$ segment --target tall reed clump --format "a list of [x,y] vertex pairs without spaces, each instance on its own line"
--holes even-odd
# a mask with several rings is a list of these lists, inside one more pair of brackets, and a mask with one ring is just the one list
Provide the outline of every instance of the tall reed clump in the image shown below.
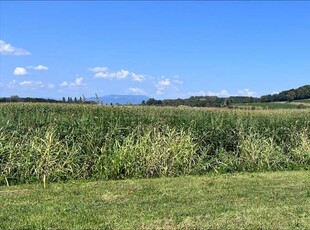
[[286,161],[283,150],[274,140],[272,137],[266,137],[259,133],[251,132],[247,135],[241,135],[240,142],[237,153],[236,166],[236,171],[248,171],[252,172],[254,171],[277,170],[285,168]]
[[238,143],[234,151],[228,150],[223,147],[218,148],[213,152],[209,149],[205,151],[203,156],[197,165],[204,172],[210,171],[219,172],[239,172],[272,171],[277,170],[309,168],[310,166],[310,141],[308,128],[303,129],[299,132],[296,132],[296,126],[288,130],[291,139],[285,139],[281,142],[277,142],[278,138],[279,137],[266,135],[266,133],[260,133],[258,130],[250,129],[246,131],[242,128],[234,134]]
[[296,131],[291,133],[291,143],[292,143],[288,156],[290,160],[290,164],[291,164],[293,168],[298,168],[304,166],[302,167],[310,168],[310,134],[309,130],[305,128],[305,129],[302,130],[298,132]]
[[104,145],[101,149],[101,154],[94,166],[99,168],[98,175],[109,178],[147,177],[169,176],[173,176],[189,174],[197,161],[198,157],[197,152],[197,146],[194,142],[190,132],[182,130],[177,130],[168,126],[159,127],[145,126],[140,125],[121,141],[116,139],[113,146]]
[[59,141],[58,137],[53,128],[47,128],[43,136],[26,134],[27,135],[20,135],[16,133],[11,134],[1,131],[0,132],[0,137],[1,143],[8,143],[5,145],[0,144],[0,150],[1,158],[0,164],[1,168],[0,175],[0,183],[4,181],[7,185],[17,183],[21,183],[35,181],[41,181],[45,184],[46,181],[54,181],[65,180],[71,178],[78,178],[77,162],[78,160],[77,149],[69,147],[66,142]]

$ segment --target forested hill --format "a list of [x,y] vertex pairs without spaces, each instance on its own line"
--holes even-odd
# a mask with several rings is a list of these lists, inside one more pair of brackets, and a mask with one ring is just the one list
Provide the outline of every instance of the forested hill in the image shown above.
[[277,94],[273,94],[265,95],[260,98],[261,102],[265,102],[282,101],[289,101],[305,99],[309,99],[310,97],[310,85],[305,85],[296,89],[292,89],[283,91]]

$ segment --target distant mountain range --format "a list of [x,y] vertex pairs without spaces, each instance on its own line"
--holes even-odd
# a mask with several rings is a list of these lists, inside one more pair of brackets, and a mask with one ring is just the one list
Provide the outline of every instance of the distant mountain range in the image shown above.
[[[123,105],[128,104],[141,104],[142,100],[146,101],[150,98],[144,95],[106,95],[104,96],[98,97],[99,101],[103,104],[119,104]],[[97,98],[95,97],[91,97],[86,99],[88,101],[97,101]]]

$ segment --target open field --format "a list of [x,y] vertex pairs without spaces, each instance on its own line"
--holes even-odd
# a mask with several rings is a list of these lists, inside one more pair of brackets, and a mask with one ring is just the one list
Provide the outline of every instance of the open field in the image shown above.
[[299,103],[310,104],[310,99],[304,99],[302,100],[296,100],[292,102]]
[[149,107],[124,107],[68,105],[33,104],[1,104],[0,117],[0,184],[9,185],[21,183],[63,181],[74,179],[107,179],[140,178],[187,175],[197,175],[212,172],[222,173],[231,172],[288,170],[309,168],[310,162],[310,114],[308,110],[243,111],[219,109],[167,108]]
[[257,109],[300,109],[301,106],[303,110],[304,109],[310,109],[310,104],[306,101],[301,100],[303,101],[284,102],[268,102],[256,103],[238,104],[235,105],[236,108],[240,108]]
[[0,187],[1,210],[0,215],[0,229],[45,229],[49,228],[58,229],[187,229],[310,229],[310,171],[292,171],[290,172],[279,172],[211,175],[198,177],[188,176],[184,177],[151,179],[85,182],[81,181],[72,181],[65,183],[51,183],[45,190],[40,184],[32,185],[4,186]]
[[238,108],[263,109],[300,109],[301,106],[304,109],[310,109],[310,99],[304,99],[302,100],[295,100],[291,102],[286,101],[280,102],[268,102],[256,103],[238,104],[234,105]]

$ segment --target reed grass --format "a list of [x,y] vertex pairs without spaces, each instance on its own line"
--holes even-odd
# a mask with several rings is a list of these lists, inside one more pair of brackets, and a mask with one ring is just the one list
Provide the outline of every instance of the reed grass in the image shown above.
[[115,179],[153,177],[186,175],[213,172],[221,173],[225,172],[287,170],[309,168],[310,162],[310,113],[306,110],[280,110],[264,111],[213,109],[143,107],[119,107],[84,105],[22,104],[2,104],[0,108],[0,184],[6,185],[39,181],[45,182],[58,181],[64,181],[72,179]]

